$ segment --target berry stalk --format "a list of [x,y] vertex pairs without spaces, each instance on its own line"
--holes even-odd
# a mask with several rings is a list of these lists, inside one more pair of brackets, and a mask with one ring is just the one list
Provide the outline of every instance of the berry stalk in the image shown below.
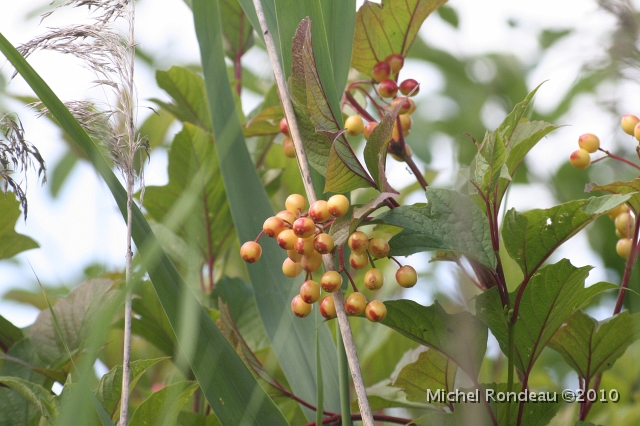
[[[310,204],[317,200],[309,166],[303,145],[300,133],[282,69],[278,58],[273,39],[267,25],[260,0],[253,0],[254,5],[263,34],[269,57],[275,77],[281,102],[293,141],[304,186]],[[364,426],[374,426],[373,418],[367,397],[363,379],[356,351],[355,344],[344,306],[344,299],[341,291],[336,291],[333,296],[342,338],[349,363],[356,392]],[[335,270],[334,260],[329,253],[322,256],[326,271]]]

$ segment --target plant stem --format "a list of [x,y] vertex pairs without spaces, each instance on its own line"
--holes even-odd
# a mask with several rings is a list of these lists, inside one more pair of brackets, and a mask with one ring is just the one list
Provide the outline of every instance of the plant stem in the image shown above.
[[[348,361],[344,345],[341,339],[337,339],[336,347],[338,360],[338,370],[339,378],[340,396],[341,414],[343,421],[342,426],[352,426],[351,417],[350,397],[349,368]],[[340,336],[340,326],[339,322],[336,322],[336,331]]]
[[125,103],[124,108],[128,147],[126,168],[127,204],[126,264],[125,268],[126,292],[124,321],[123,364],[122,387],[119,425],[127,426],[128,414],[130,371],[131,331],[132,305],[132,283],[131,279],[132,271],[132,214],[133,192],[135,173],[133,165],[135,154],[134,93],[134,85],[133,78],[134,74],[135,46],[135,1],[129,1],[131,9],[128,15],[129,37],[127,48],[130,60],[126,86],[127,92],[124,96]]
[[349,105],[359,112],[361,116],[368,120],[370,122],[377,122],[374,117],[369,114],[369,112],[364,109],[357,101],[349,91],[344,91],[344,95]]
[[[613,154],[608,151],[601,148],[598,149],[598,150],[605,153],[607,156],[619,161],[620,161],[633,167],[640,170],[640,166],[624,158],[617,155]],[[600,160],[600,159],[593,161],[595,162]]]
[[[310,205],[317,200],[313,184],[311,172],[307,159],[291,101],[289,97],[285,78],[278,58],[273,39],[267,25],[260,0],[253,0],[254,5],[263,35],[276,81],[280,98],[293,141],[303,182],[309,203]],[[353,337],[344,306],[344,299],[341,290],[333,294],[334,302],[340,326],[340,330],[355,387],[363,423],[367,426],[373,426],[373,418],[367,397]],[[326,271],[335,270],[335,265],[332,256],[328,254],[322,256]]]
[[[515,332],[514,334],[515,323],[508,317],[508,370],[507,391],[507,395],[512,391],[514,382],[514,348]],[[510,411],[511,405],[508,401],[506,408],[506,412],[505,417],[507,420],[507,425],[511,424],[510,423]]]

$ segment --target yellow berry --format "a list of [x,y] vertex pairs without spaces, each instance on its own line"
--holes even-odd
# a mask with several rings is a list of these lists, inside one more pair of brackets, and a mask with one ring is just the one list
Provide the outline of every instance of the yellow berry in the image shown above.
[[304,211],[306,204],[306,200],[302,195],[298,194],[292,194],[286,199],[285,204],[286,210],[296,215],[301,211]]
[[579,149],[571,153],[569,160],[573,167],[580,169],[585,169],[590,165],[591,161],[590,157],[589,152],[583,149]]
[[330,214],[335,217],[342,217],[348,212],[349,208],[349,202],[346,196],[339,194],[331,196],[327,202],[327,207]]
[[345,122],[346,133],[350,135],[355,136],[359,135],[363,132],[364,128],[364,123],[362,117],[358,115],[352,115],[354,116],[349,116]]
[[590,153],[594,153],[598,150],[600,146],[600,140],[596,135],[589,133],[580,136],[578,141],[580,148],[585,150]]
[[617,242],[616,247],[616,251],[618,255],[625,259],[627,259],[629,256],[631,252],[632,245],[632,241],[628,238],[622,238]]
[[626,114],[628,115],[623,115],[621,119],[621,126],[624,132],[628,134],[633,136],[634,134],[634,130],[636,126],[640,121],[640,120],[637,116],[630,114]]

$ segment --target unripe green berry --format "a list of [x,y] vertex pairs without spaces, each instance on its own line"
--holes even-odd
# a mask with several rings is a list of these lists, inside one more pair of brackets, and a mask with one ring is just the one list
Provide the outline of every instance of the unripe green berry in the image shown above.
[[373,268],[366,272],[364,279],[364,283],[366,287],[370,290],[377,290],[382,287],[384,280],[382,272],[379,269]]
[[287,210],[296,215],[298,215],[300,211],[304,211],[306,204],[306,200],[302,195],[298,194],[292,194],[286,198],[285,204],[286,210]]
[[345,304],[345,311],[350,315],[357,316],[363,313],[365,309],[367,304],[365,296],[359,292],[354,292],[349,295],[346,299]]
[[414,268],[408,265],[400,267],[396,273],[396,280],[399,285],[405,288],[409,288],[414,286],[417,282],[417,273]]
[[321,233],[315,237],[314,242],[314,246],[315,250],[321,254],[327,254],[331,252],[334,248],[334,239],[330,235],[325,233]]
[[344,125],[347,134],[354,136],[360,135],[364,129],[364,123],[362,117],[358,115],[352,115],[347,118]]
[[310,218],[316,223],[320,223],[324,222],[329,219],[330,215],[328,211],[328,205],[327,201],[323,200],[316,200],[310,207],[308,213]]
[[291,308],[293,313],[298,317],[303,318],[309,315],[312,309],[312,305],[305,302],[300,295],[296,295],[291,303]]
[[320,285],[316,282],[312,280],[307,280],[301,285],[300,292],[300,296],[304,302],[310,304],[314,303],[319,300],[321,293],[321,289]]
[[342,285],[342,276],[338,272],[334,271],[328,271],[323,274],[320,283],[324,291],[332,293],[338,290]]
[[579,149],[573,152],[572,152],[569,159],[572,166],[579,169],[585,169],[590,165],[591,161],[590,157],[589,152],[583,149]]
[[253,263],[260,259],[262,252],[261,246],[257,243],[253,241],[248,241],[243,244],[240,251],[241,256],[245,262],[249,263]]
[[590,153],[596,152],[600,146],[600,140],[596,135],[589,133],[580,136],[578,141],[580,148],[585,150]]
[[387,257],[390,250],[390,248],[386,240],[379,238],[375,238],[369,241],[369,251],[374,258],[383,258]]
[[322,316],[327,319],[331,319],[336,318],[337,314],[336,312],[334,300],[331,295],[323,298],[320,303],[319,309]]
[[628,134],[633,136],[634,135],[634,131],[637,124],[640,123],[640,119],[636,116],[631,114],[626,114],[628,115],[623,115],[621,121],[621,126],[624,132]]
[[383,321],[387,314],[387,310],[385,305],[379,301],[375,300],[370,302],[367,306],[365,310],[365,315],[367,319],[373,322],[378,322]]
[[303,269],[300,263],[293,262],[288,256],[283,262],[282,271],[285,276],[293,278],[297,276],[301,273]]
[[272,216],[265,220],[263,227],[264,232],[268,237],[275,238],[285,229],[285,225],[283,220],[276,216]]
[[335,217],[342,217],[348,212],[349,208],[349,203],[348,198],[341,194],[337,194],[332,196],[331,196],[327,202],[327,207],[330,214]]
[[347,242],[350,249],[355,252],[363,252],[367,249],[369,244],[369,240],[368,236],[364,233],[360,231],[354,231],[349,237]]
[[631,239],[627,238],[622,238],[617,242],[616,247],[616,251],[618,255],[625,259],[627,259],[629,256],[631,252],[632,244],[633,244]]

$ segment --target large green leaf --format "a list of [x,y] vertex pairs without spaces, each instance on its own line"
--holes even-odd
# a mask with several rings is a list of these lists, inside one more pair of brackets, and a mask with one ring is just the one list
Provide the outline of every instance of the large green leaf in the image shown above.
[[198,383],[194,382],[180,382],[165,387],[160,390],[153,393],[138,406],[130,419],[129,426],[171,426],[175,424],[181,409],[198,387]]
[[212,266],[232,240],[233,223],[219,169],[218,162],[211,134],[193,125],[185,123],[181,132],[176,135],[169,152],[168,169],[169,181],[167,185],[160,187],[152,186],[145,189],[144,205],[151,217],[155,220],[163,223],[173,230],[184,240],[196,245],[201,263]]
[[[113,367],[110,371],[100,378],[95,391],[95,395],[98,401],[109,415],[113,421],[117,419],[118,413],[117,409],[121,400],[123,367],[118,365]],[[140,360],[135,360],[130,363],[130,382],[129,386],[131,390],[145,371],[150,367],[163,360],[169,359],[169,357]]]
[[403,231],[393,237],[389,242],[392,255],[408,255],[423,251],[451,251],[472,257],[489,268],[496,268],[496,258],[493,251],[488,221],[485,214],[469,197],[452,190],[429,187],[426,192],[428,203],[424,205],[402,206],[381,214],[377,218],[388,224],[403,227]]
[[490,194],[494,192],[495,185],[501,177],[510,181],[511,177],[506,170],[505,166],[506,156],[506,149],[504,140],[499,131],[487,134],[478,148],[478,154],[476,157],[476,162],[475,181],[482,189],[485,194]]
[[416,361],[405,366],[399,373],[396,379],[393,383],[393,387],[400,388],[404,391],[409,401],[428,403],[433,403],[428,396],[428,390],[434,392],[438,390],[443,390],[447,393],[454,390],[454,384],[457,368],[450,358],[440,352],[433,350],[428,350],[420,353]]
[[617,359],[623,355],[629,345],[640,338],[640,314],[630,314],[626,311],[600,322],[581,311],[577,311],[568,319],[563,327],[559,329],[550,342],[548,346],[559,352],[565,361],[577,372],[579,377],[585,380],[587,384],[598,375],[611,368]]
[[49,367],[57,368],[61,367],[69,361],[67,352],[65,348],[65,342],[72,355],[78,354],[98,324],[96,322],[102,313],[113,308],[113,304],[119,302],[113,281],[109,279],[93,279],[83,283],[71,291],[67,297],[58,299],[53,309],[63,334],[59,336],[52,313],[48,308],[41,311],[34,324],[30,327],[29,335],[38,356]]
[[[38,412],[52,425],[59,414],[54,395],[48,390],[39,384],[28,381],[17,377],[5,376],[0,376],[0,383],[16,392],[36,408]],[[32,418],[30,418],[28,424],[33,424]]]
[[601,191],[616,194],[632,194],[628,201],[629,207],[636,215],[640,213],[640,179],[636,179],[629,182],[615,182],[604,185],[598,185],[593,183],[588,184],[585,189],[586,192]]
[[547,209],[535,209],[520,214],[513,209],[509,210],[505,216],[503,224],[503,237],[505,246],[509,254],[518,264],[526,277],[531,276],[556,249],[566,241],[575,235],[596,218],[628,200],[631,195],[610,195],[601,197],[593,197],[587,200],[576,200]]
[[470,313],[465,312],[449,315],[436,300],[433,305],[426,307],[410,300],[397,300],[385,302],[388,312],[383,324],[394,329],[403,335],[421,344],[437,350],[455,362],[472,380],[476,380],[486,349],[488,331],[486,327]]
[[[261,231],[264,220],[273,214],[273,209],[251,161],[242,133],[239,121],[233,108],[225,107],[234,101],[222,57],[219,8],[216,1],[196,0],[194,4],[194,17],[201,55],[215,138],[215,146],[232,215],[240,241],[253,240]],[[261,318],[284,373],[295,395],[308,401],[314,401],[316,392],[315,361],[315,323],[312,316],[302,320],[295,317],[290,310],[290,302],[298,291],[293,280],[284,277],[281,271],[281,265],[286,255],[277,245],[273,239],[262,239],[263,254],[259,262],[247,266],[250,279]],[[334,343],[327,329],[323,327],[320,331],[322,355],[324,389],[338,389],[338,382]],[[325,410],[339,411],[340,404],[337,393],[325,392]],[[315,417],[312,412],[305,412],[310,419]]]
[[[311,38],[311,21],[306,17],[298,26],[292,45],[292,62],[291,91],[298,110],[297,117],[301,118],[301,130],[305,147],[309,149],[309,161],[319,172],[326,175],[326,185],[323,192],[347,192],[357,188],[375,186],[374,182],[357,158],[345,137],[341,132],[341,126],[327,99],[326,93],[319,78]],[[310,136],[312,129],[326,141],[317,146],[318,136]]]
[[447,1],[445,0],[383,0],[381,4],[370,2],[366,2],[361,6],[356,15],[356,23],[351,63],[352,67],[366,75],[371,77],[372,69],[379,61],[384,61],[387,56],[396,53],[406,56],[422,24],[429,14],[430,14]]
[[156,346],[163,353],[169,356],[173,356],[176,351],[176,338],[166,314],[151,282],[145,280],[141,285],[134,289],[135,296],[132,301],[132,309],[135,314],[132,320],[132,332],[145,339]]
[[[156,291],[174,331],[185,330],[176,334],[183,350],[207,400],[220,420],[230,424],[238,424],[243,419],[253,419],[254,424],[276,425],[285,423],[282,415],[257,382],[238,355],[217,328],[211,319],[187,288],[177,270],[159,245],[142,213],[134,204],[132,210],[132,235]],[[0,49],[55,117],[65,131],[86,154],[109,188],[123,216],[126,217],[127,194],[97,147],[55,94],[12,45],[0,33]]]
[[180,120],[184,122],[188,122],[210,131],[211,127],[209,120],[209,112],[204,89],[204,83],[201,77],[194,72],[183,67],[173,66],[169,71],[156,71],[156,80],[159,86],[169,94],[174,100],[175,104],[171,104],[155,100],[156,103],[164,108]]
[[[12,389],[3,387],[0,387],[0,426],[14,426],[18,425],[31,426],[37,425],[42,413],[28,400]],[[0,370],[0,376],[19,378],[34,385],[44,386],[47,382],[46,378],[42,375],[23,365],[22,361],[33,365],[40,365],[41,361],[38,358],[29,340],[25,338],[18,342],[9,349],[7,355],[20,360],[21,362],[15,362],[8,360],[3,360]]]
[[[568,260],[564,259],[559,262],[540,269],[530,280],[522,293],[517,320],[514,326],[515,340],[515,365],[522,374],[528,374],[542,351],[562,324],[576,311],[586,305],[593,296],[606,290],[616,288],[613,284],[601,282],[585,288],[584,283],[591,267],[576,268]],[[508,355],[508,319],[503,307],[497,288],[493,288],[476,297],[476,310],[478,318],[486,324],[498,341],[503,352]],[[509,296],[513,305],[520,288]]]
[[34,240],[27,236],[15,232],[15,224],[21,214],[20,207],[20,203],[16,198],[14,192],[9,192],[0,196],[0,260],[12,257],[19,253],[29,249],[38,248],[39,246]]

